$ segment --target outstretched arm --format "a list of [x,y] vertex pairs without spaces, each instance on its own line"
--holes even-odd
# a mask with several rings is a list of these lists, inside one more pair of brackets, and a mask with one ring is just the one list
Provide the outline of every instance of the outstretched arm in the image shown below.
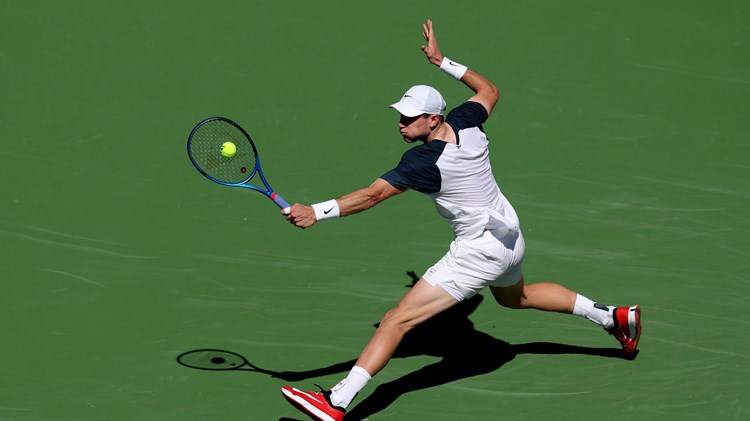
[[[486,78],[471,69],[467,69],[460,80],[477,94],[468,100],[482,104],[490,115],[499,97],[499,92],[496,86]],[[430,62],[438,67],[445,66],[464,67],[448,59],[441,53],[436,39],[434,33],[432,21],[428,20],[426,24],[423,24],[423,30],[422,34],[428,44],[420,47]]]
[[[370,186],[347,194],[335,200],[335,204],[338,208],[338,216],[345,216],[361,212],[374,206],[392,196],[402,193],[402,191],[397,189],[385,180],[379,178]],[[296,203],[291,208],[288,214],[285,214],[287,220],[294,225],[301,228],[306,228],[311,226],[318,220],[313,206],[308,206]]]

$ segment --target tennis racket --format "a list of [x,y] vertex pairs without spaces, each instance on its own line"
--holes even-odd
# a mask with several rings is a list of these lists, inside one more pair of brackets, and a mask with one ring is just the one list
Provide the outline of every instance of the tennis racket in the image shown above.
[[[210,180],[225,186],[250,188],[267,196],[279,207],[286,210],[290,208],[290,204],[271,188],[262,171],[256,147],[247,132],[236,123],[223,117],[211,117],[200,122],[194,127],[189,136],[187,146],[188,154],[193,164],[201,174]],[[263,186],[250,184],[257,174]],[[233,144],[235,151],[231,152]]]
[[177,357],[178,363],[184,366],[202,370],[219,371],[236,370],[253,371],[272,375],[277,373],[276,372],[260,368],[250,363],[242,355],[229,351],[214,349],[200,349],[183,353]]

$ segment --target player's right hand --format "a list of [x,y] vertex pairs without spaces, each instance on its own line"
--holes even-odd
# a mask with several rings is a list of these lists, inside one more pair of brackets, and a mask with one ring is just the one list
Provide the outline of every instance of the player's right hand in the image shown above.
[[312,226],[317,221],[314,210],[311,206],[308,206],[296,203],[290,207],[288,211],[282,210],[281,212],[291,224],[303,229]]

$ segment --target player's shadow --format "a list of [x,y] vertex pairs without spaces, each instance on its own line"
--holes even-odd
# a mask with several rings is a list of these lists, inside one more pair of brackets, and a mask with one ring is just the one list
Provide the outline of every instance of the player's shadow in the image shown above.
[[[404,394],[445,384],[461,379],[489,373],[497,370],[518,355],[525,354],[575,354],[614,358],[624,358],[621,350],[612,348],[593,348],[545,342],[526,343],[513,345],[476,329],[469,317],[483,301],[483,296],[475,295],[416,327],[405,336],[394,356],[396,358],[424,355],[439,357],[439,361],[421,368],[392,381],[377,386],[373,392],[346,414],[346,421],[361,420],[386,408]],[[307,371],[281,372],[273,376],[289,381],[301,381],[309,378],[348,372],[357,360],[353,359],[326,367]],[[408,272],[416,283],[417,277],[412,272]]]
[[[469,317],[478,307],[484,299],[482,295],[476,295],[421,324],[406,334],[393,358],[427,355],[440,358],[440,360],[387,383],[380,384],[373,392],[349,411],[346,416],[346,421],[361,420],[386,408],[404,394],[445,384],[458,380],[496,371],[505,364],[521,354],[575,354],[614,358],[624,358],[621,350],[612,348],[595,348],[544,342],[511,344],[475,329]],[[312,378],[348,372],[357,360],[353,359],[325,367],[302,371],[286,371],[278,372],[262,369],[263,373],[291,382],[296,382]],[[293,421],[289,417],[279,421]],[[416,280],[416,276],[410,271],[410,275]]]

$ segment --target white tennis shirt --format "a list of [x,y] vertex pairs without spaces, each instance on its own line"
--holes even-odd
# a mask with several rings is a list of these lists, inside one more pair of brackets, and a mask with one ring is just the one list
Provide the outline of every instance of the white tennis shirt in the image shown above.
[[494,177],[489,159],[488,140],[482,126],[488,117],[487,111],[481,104],[469,101],[452,110],[446,117],[446,122],[453,128],[457,140],[455,145],[437,139],[414,147],[405,152],[397,167],[380,177],[399,190],[413,189],[421,192],[432,198],[439,214],[450,221],[456,237],[471,239],[481,236],[485,229],[496,230],[499,237],[518,232],[520,228],[518,216],[510,203],[502,193]]

